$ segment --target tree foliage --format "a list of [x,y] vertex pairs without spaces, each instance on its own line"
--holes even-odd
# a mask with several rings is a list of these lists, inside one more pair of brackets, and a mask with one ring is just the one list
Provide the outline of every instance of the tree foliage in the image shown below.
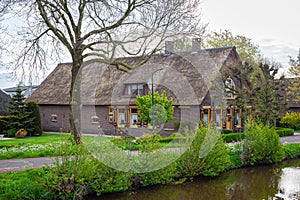
[[254,44],[251,39],[241,35],[233,35],[229,30],[226,30],[218,32],[213,32],[209,34],[204,45],[205,47],[209,48],[213,48],[229,46],[235,46],[240,57],[241,58],[242,62],[247,62],[252,63],[256,62],[261,59],[260,58],[260,51],[258,45]]
[[290,63],[289,73],[293,78],[289,84],[288,89],[288,94],[292,100],[292,101],[296,102],[300,102],[300,49],[298,54],[299,55],[295,58],[290,57],[289,65]]
[[250,102],[253,108],[254,114],[256,118],[260,118],[263,122],[269,125],[277,118],[279,117],[279,113],[285,106],[285,101],[283,92],[284,88],[284,77],[281,75],[280,79],[274,80],[278,72],[278,68],[276,66],[265,63],[260,63],[258,68],[252,72],[250,79],[251,85],[250,91],[251,101]]
[[42,133],[42,126],[40,114],[39,108],[38,104],[32,101],[29,101],[25,103],[27,112],[29,113],[29,119],[31,119],[31,123],[29,123],[25,126],[28,127],[30,130],[31,128],[32,134],[38,135],[41,135]]
[[15,94],[12,97],[9,108],[8,109],[8,114],[9,116],[6,121],[7,126],[9,129],[13,129],[16,131],[20,129],[26,129],[26,131],[31,132],[31,127],[27,127],[29,126],[27,125],[32,123],[32,119],[29,117],[30,113],[26,108],[25,103],[25,98],[23,94],[22,95],[22,90],[18,87]]
[[[173,102],[172,99],[169,100],[166,95],[166,92],[163,92],[161,96],[160,96],[158,92],[155,92],[154,95],[154,125],[161,125],[174,119],[173,118],[174,109],[172,105]],[[139,119],[143,121],[148,123],[152,122],[152,97],[151,93],[146,94],[148,95],[142,96],[138,95],[136,98],[136,103],[138,107],[138,109]]]
[[287,113],[283,116],[282,117],[280,121],[280,123],[290,128],[297,129],[299,129],[300,127],[300,113],[296,112],[290,112],[292,113]]

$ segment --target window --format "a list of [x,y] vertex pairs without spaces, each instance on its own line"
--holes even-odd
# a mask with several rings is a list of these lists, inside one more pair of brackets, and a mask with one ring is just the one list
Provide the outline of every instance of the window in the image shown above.
[[113,119],[113,110],[111,106],[108,106],[108,120],[111,124],[114,120]]
[[92,116],[91,119],[93,124],[98,124],[99,122],[99,117],[97,116]]
[[132,107],[134,108],[130,108],[130,124],[133,125],[137,125],[138,123],[138,111],[136,107]]
[[208,108],[204,108],[201,113],[201,117],[203,125],[208,126],[210,122],[210,118],[209,120],[210,116],[210,109]]
[[118,124],[124,124],[125,122],[125,109],[119,109],[118,114]]
[[231,99],[235,98],[234,97],[234,94],[235,86],[233,81],[230,77],[226,79],[225,84],[225,94],[226,98]]
[[241,127],[241,110],[240,109],[236,109],[235,111],[236,117],[235,122],[236,124],[235,123],[236,127]]
[[217,109],[216,112],[216,127],[221,127],[221,109]]
[[51,121],[53,122],[57,122],[57,115],[53,114],[51,116]]
[[146,84],[126,84],[125,86],[124,95],[129,96],[144,95],[146,94]]

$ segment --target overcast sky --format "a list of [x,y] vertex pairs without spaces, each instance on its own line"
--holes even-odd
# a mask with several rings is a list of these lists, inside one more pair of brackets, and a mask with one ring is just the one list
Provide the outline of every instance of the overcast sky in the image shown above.
[[265,56],[269,58],[273,58],[284,66],[288,68],[289,55],[296,58],[300,47],[300,0],[288,0],[284,1],[280,0],[203,0],[202,7],[203,16],[204,20],[209,22],[209,30],[217,31],[227,29],[231,31],[235,35],[242,35],[252,39],[253,42],[259,45],[260,49]]
[[[296,57],[300,47],[300,0],[288,0],[284,1],[280,0],[203,0],[201,7],[202,7],[203,19],[209,23],[208,30],[217,31],[228,29],[235,35],[242,35],[252,39],[255,44],[259,45],[260,49],[264,55],[269,58],[272,58],[281,63],[284,67],[288,67],[288,56]],[[0,88],[14,87],[18,82],[6,80],[7,75],[3,69],[0,72]]]

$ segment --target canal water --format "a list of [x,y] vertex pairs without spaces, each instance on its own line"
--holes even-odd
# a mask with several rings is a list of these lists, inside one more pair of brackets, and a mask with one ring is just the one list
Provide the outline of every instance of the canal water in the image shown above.
[[248,167],[227,172],[218,177],[212,178],[205,178],[201,177],[196,179],[192,182],[176,185],[152,186],[122,193],[109,194],[93,199],[103,199],[134,200],[224,200],[283,200],[300,200],[300,159],[288,161],[276,165]]

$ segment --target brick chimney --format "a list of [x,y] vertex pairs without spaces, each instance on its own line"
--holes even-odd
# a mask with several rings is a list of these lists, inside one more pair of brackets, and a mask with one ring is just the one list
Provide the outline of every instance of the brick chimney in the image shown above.
[[165,41],[165,53],[167,54],[174,53],[174,42],[172,41]]
[[193,38],[192,41],[192,50],[195,51],[201,50],[201,45],[202,39],[200,38]]

